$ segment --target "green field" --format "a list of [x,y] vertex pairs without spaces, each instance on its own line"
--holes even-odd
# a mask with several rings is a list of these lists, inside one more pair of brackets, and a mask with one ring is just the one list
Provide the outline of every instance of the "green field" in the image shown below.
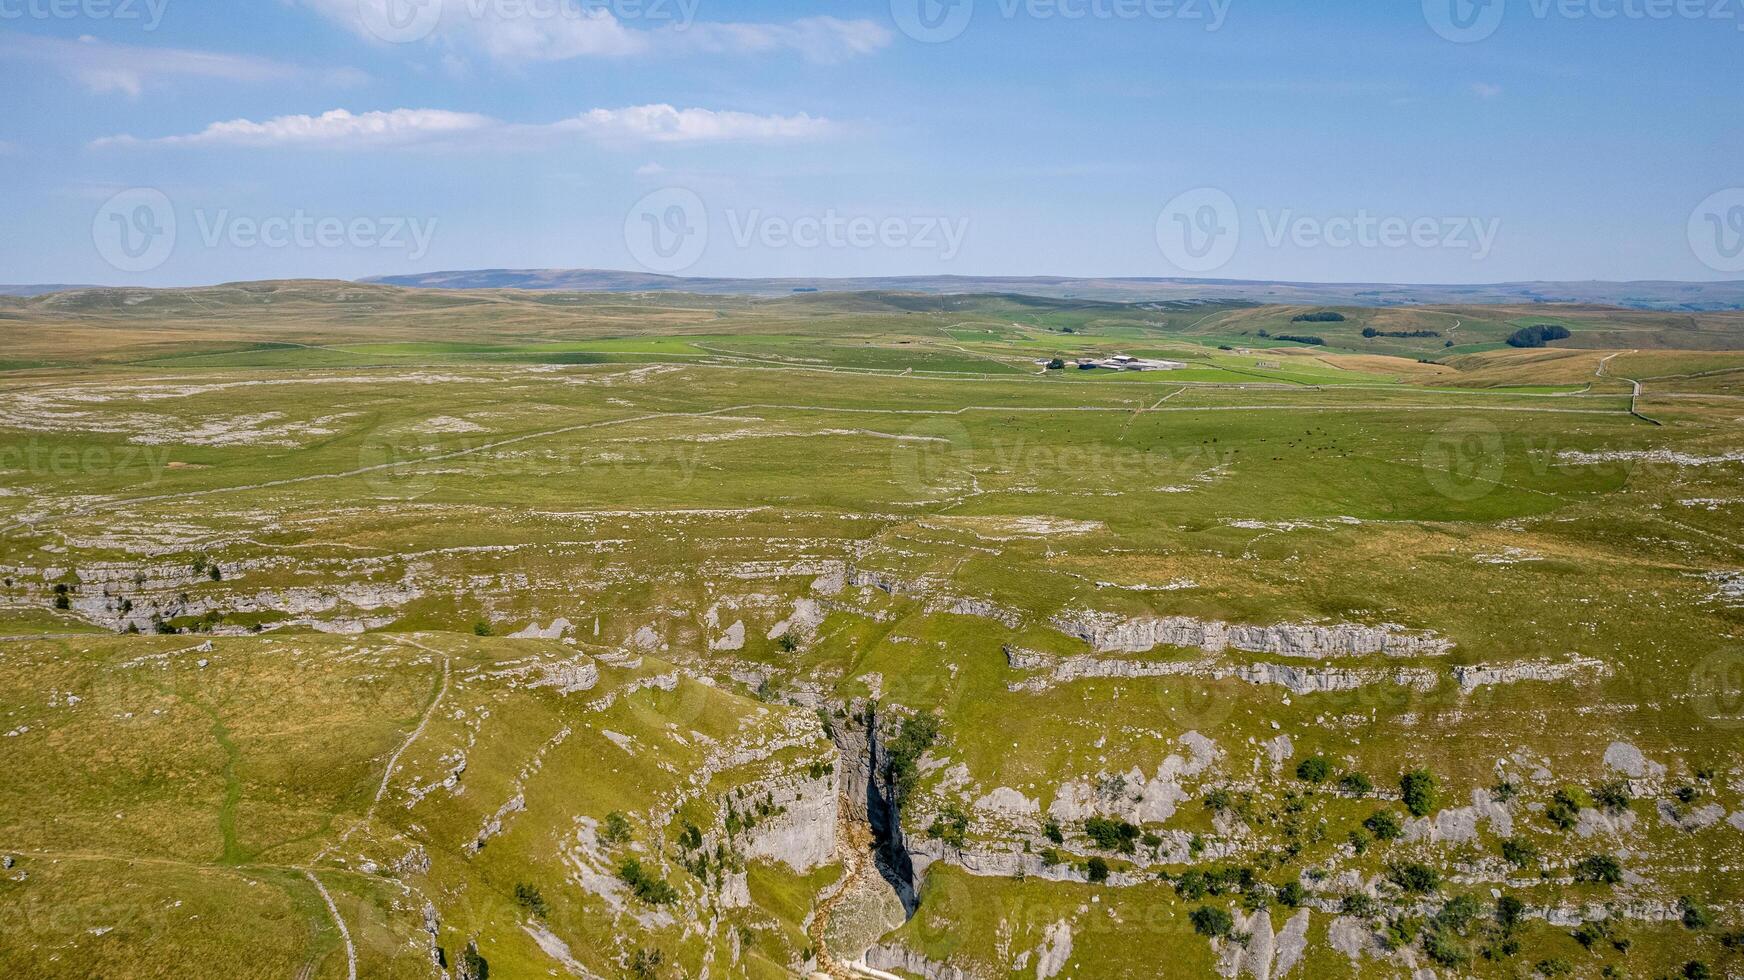
[[[773,299],[424,292],[329,282],[162,292],[97,291],[0,302],[17,360],[0,366],[0,734],[10,777],[0,783],[0,973],[33,976],[243,976],[500,976],[851,976],[854,970],[983,977],[1275,976],[1675,976],[1699,960],[1720,977],[1743,972],[1744,882],[1733,867],[1744,833],[1744,444],[1739,317],[1562,307],[1345,310],[1345,322],[1295,323],[1307,308],[866,294]],[[1183,361],[1177,372],[1048,370],[1046,362],[1122,354]],[[1502,344],[1519,326],[1556,322],[1574,335],[1542,351]],[[1412,818],[1400,776],[1418,769],[1434,783]],[[1362,338],[1363,327],[1442,337]]]

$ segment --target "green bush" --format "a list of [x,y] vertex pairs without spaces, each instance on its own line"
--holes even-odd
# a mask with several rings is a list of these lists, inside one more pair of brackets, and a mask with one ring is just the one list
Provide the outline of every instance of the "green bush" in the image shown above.
[[620,845],[629,841],[631,837],[631,826],[627,817],[621,812],[613,811],[606,816],[600,837],[607,843],[613,845]]
[[1538,861],[1539,853],[1537,847],[1530,842],[1516,838],[1509,838],[1502,841],[1501,846],[1501,854],[1505,860],[1517,867],[1523,868],[1533,865]]
[[933,822],[928,831],[930,838],[941,840],[953,847],[960,849],[965,846],[970,822],[968,815],[959,804],[951,803],[945,806]]
[[890,743],[887,760],[896,800],[899,806],[913,790],[919,779],[918,761],[937,741],[939,733],[939,720],[931,714],[920,714],[904,720],[897,738]]
[[667,905],[677,901],[678,893],[671,884],[648,873],[637,858],[630,858],[621,865],[619,871],[619,878],[631,887],[637,898],[650,905]]
[[1593,855],[1582,859],[1575,867],[1575,881],[1583,883],[1593,883],[1613,885],[1622,882],[1622,868],[1615,858],[1605,855]]
[[1365,774],[1352,772],[1345,775],[1340,779],[1339,786],[1345,792],[1353,796],[1364,797],[1373,792],[1374,787],[1372,782]]
[[1327,759],[1317,756],[1305,759],[1299,764],[1296,770],[1296,775],[1299,780],[1317,785],[1325,782],[1332,774],[1332,765]]
[[1110,868],[1106,860],[1096,855],[1088,861],[1086,868],[1088,880],[1093,883],[1099,883],[1107,880],[1110,873]]
[[1234,932],[1234,917],[1224,909],[1208,906],[1201,906],[1190,912],[1190,920],[1198,933],[1204,936],[1215,938],[1227,938]]
[[1403,835],[1403,823],[1396,814],[1389,810],[1379,810],[1365,820],[1363,826],[1378,839],[1385,841],[1392,841]]
[[541,919],[547,918],[549,913],[549,907],[539,890],[535,886],[525,883],[517,883],[514,890],[515,897],[517,904],[527,911]]
[[1409,894],[1431,894],[1440,888],[1440,873],[1428,865],[1416,862],[1394,864],[1388,870],[1388,880]]
[[1139,828],[1122,820],[1099,817],[1092,817],[1085,822],[1085,832],[1099,848],[1131,855],[1136,852],[1136,843],[1141,833]]
[[1420,769],[1403,775],[1400,781],[1401,790],[1404,802],[1408,810],[1413,816],[1420,817],[1428,816],[1435,808],[1437,801],[1437,791],[1435,779],[1428,771]]

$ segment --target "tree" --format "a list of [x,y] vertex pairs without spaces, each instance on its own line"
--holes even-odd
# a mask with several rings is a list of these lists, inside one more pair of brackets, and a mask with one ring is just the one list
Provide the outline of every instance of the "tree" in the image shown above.
[[1575,881],[1583,883],[1593,883],[1613,885],[1620,883],[1622,879],[1622,870],[1618,861],[1613,857],[1606,855],[1593,855],[1582,859],[1575,867]]
[[1296,777],[1302,781],[1317,785],[1325,782],[1332,774],[1332,767],[1330,762],[1322,757],[1315,756],[1303,760],[1296,769]]
[[1525,909],[1524,903],[1514,896],[1504,895],[1498,900],[1495,913],[1495,917],[1498,927],[1505,933],[1511,931],[1522,919]]
[[1388,879],[1408,894],[1431,894],[1439,889],[1441,880],[1439,872],[1425,864],[1414,862],[1393,865],[1388,871]]
[[1604,784],[1595,789],[1592,795],[1595,802],[1600,807],[1613,815],[1617,815],[1629,809],[1631,798],[1627,784],[1620,781],[1612,781]]
[[1055,357],[1047,365],[1047,370],[1062,370],[1066,366],[1063,358]]
[[517,903],[524,909],[541,919],[547,918],[549,913],[549,906],[537,887],[523,882],[516,884],[514,892]]
[[1539,851],[1531,842],[1509,837],[1501,842],[1501,853],[1504,859],[1517,867],[1522,868],[1535,864],[1539,857]]
[[1063,844],[1064,838],[1062,829],[1057,821],[1051,818],[1044,825],[1043,832],[1045,837],[1056,845]]
[[1093,883],[1101,883],[1108,879],[1110,872],[1110,868],[1106,860],[1099,856],[1094,856],[1087,862],[1086,871],[1088,880]]
[[1684,926],[1691,931],[1701,931],[1712,925],[1712,913],[1693,898],[1688,896],[1680,897],[1681,920]]
[[1190,919],[1196,931],[1201,935],[1213,938],[1225,938],[1230,936],[1234,929],[1233,916],[1224,909],[1208,906],[1201,906],[1190,912]]
[[1139,828],[1123,820],[1110,819],[1097,816],[1089,818],[1085,823],[1085,832],[1101,849],[1130,854],[1136,852],[1136,843],[1140,835]]
[[493,635],[493,630],[491,625],[488,621],[480,619],[474,623],[473,630],[476,636],[483,637],[488,637]]
[[1353,772],[1345,775],[1340,779],[1339,786],[1345,792],[1354,796],[1361,797],[1369,795],[1375,789],[1372,782],[1365,774]]
[[1378,839],[1385,841],[1392,841],[1402,836],[1403,832],[1402,822],[1396,814],[1389,810],[1379,810],[1364,821],[1364,827]]
[[1507,340],[1508,345],[1518,348],[1543,348],[1551,341],[1566,339],[1572,335],[1564,326],[1550,324],[1542,324],[1524,328],[1513,333]]
[[919,779],[918,763],[921,757],[936,743],[939,732],[939,720],[931,714],[919,714],[904,720],[898,735],[890,744],[887,762],[896,801],[899,806],[913,790]]
[[930,837],[941,840],[953,847],[960,849],[965,846],[970,822],[968,814],[957,803],[947,803],[927,831]]
[[1403,799],[1407,808],[1412,815],[1418,817],[1428,816],[1434,809],[1437,801],[1437,791],[1434,776],[1426,770],[1419,769],[1402,775],[1400,783]]
[[1291,881],[1286,883],[1278,889],[1277,898],[1279,904],[1292,908],[1300,907],[1305,902],[1307,897],[1306,892],[1298,881]]
[[601,837],[607,844],[620,845],[628,842],[631,836],[631,826],[627,817],[621,812],[613,811],[606,816]]

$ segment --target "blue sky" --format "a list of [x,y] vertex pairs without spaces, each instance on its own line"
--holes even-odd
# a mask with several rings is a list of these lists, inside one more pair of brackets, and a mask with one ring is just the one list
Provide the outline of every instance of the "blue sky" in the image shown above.
[[339,277],[483,267],[601,267],[712,275],[1064,274],[1402,282],[1487,282],[1529,279],[1744,279],[1744,98],[1744,0],[1489,0],[1321,0],[987,0],[794,3],[748,0],[421,0],[271,0],[0,0],[0,281],[173,285],[262,278]]

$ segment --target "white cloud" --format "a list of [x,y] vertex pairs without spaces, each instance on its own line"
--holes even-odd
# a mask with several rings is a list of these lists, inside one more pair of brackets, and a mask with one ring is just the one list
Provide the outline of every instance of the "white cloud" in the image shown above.
[[467,113],[422,109],[401,109],[354,114],[341,108],[318,116],[302,115],[280,116],[260,123],[245,119],[214,123],[198,133],[142,141],[130,136],[109,137],[94,142],[96,147],[147,142],[168,145],[226,145],[252,147],[286,147],[299,146],[353,148],[391,147],[440,141],[494,127],[496,123],[488,117]]
[[180,78],[243,83],[307,80],[317,80],[335,84],[353,84],[366,77],[355,70],[311,70],[262,58],[181,49],[140,47],[103,42],[87,36],[77,40],[13,34],[0,34],[0,59],[42,63],[76,80],[96,94],[120,93],[136,98],[148,87]]
[[1472,91],[1480,98],[1488,100],[1497,98],[1504,94],[1504,89],[1501,85],[1479,82],[1471,86]]
[[765,115],[691,108],[679,109],[669,105],[658,104],[616,109],[595,109],[569,120],[540,128],[575,131],[596,139],[614,142],[654,142],[661,143],[794,140],[820,136],[831,126],[828,120],[801,114],[791,116]]
[[549,124],[508,124],[484,115],[429,109],[400,109],[355,113],[340,109],[318,115],[283,116],[259,122],[245,119],[214,123],[198,133],[146,139],[125,135],[106,137],[91,144],[97,148],[151,144],[164,145],[370,149],[436,145],[505,146],[565,136],[578,136],[611,143],[684,143],[798,140],[826,135],[832,125],[829,120],[804,114],[786,116],[649,105],[616,109],[598,109]]
[[638,3],[634,20],[595,0],[421,0],[437,8],[408,7],[405,0],[296,0],[304,6],[370,40],[430,43],[478,53],[501,63],[522,63],[592,57],[616,58],[665,53],[796,54],[822,64],[870,54],[893,42],[893,32],[875,20],[820,16],[773,24],[696,22],[697,0],[670,0]]

